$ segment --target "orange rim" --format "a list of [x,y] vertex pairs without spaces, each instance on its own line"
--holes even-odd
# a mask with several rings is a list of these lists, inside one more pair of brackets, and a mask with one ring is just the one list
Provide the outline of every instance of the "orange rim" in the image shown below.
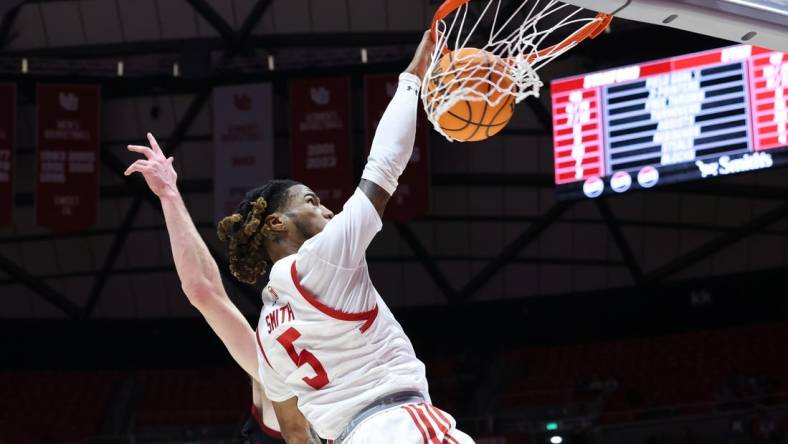
[[[560,52],[568,47],[579,43],[588,38],[595,38],[608,27],[613,18],[611,15],[599,12],[594,20],[588,23],[562,41],[547,48],[538,51],[529,57],[528,62],[533,63],[538,59],[550,54]],[[445,0],[439,7],[434,15],[431,27],[433,41],[438,42],[437,29],[437,23],[445,18],[454,11],[471,0]],[[446,44],[442,50],[443,54],[447,54],[451,51]]]

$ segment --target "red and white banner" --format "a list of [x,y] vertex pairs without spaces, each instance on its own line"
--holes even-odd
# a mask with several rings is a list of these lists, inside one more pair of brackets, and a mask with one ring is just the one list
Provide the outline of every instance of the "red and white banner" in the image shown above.
[[346,77],[296,80],[291,81],[289,95],[291,107],[291,163],[292,179],[300,181],[317,193],[324,205],[334,212],[341,211],[343,204],[353,192],[353,182],[351,148],[351,98],[350,79]]
[[[408,165],[400,178],[398,187],[388,204],[384,216],[385,220],[395,222],[405,222],[426,215],[430,208],[431,187],[429,141],[428,122],[421,106],[419,106],[419,115],[415,143],[412,156]],[[376,128],[388,104],[396,91],[398,80],[398,75],[367,75],[365,79],[365,104],[366,116],[367,152],[369,152]]]
[[232,213],[249,190],[262,185],[274,177],[274,126],[272,110],[272,89],[269,83],[214,88],[213,93],[214,181],[214,215],[216,221]]
[[98,160],[100,140],[100,90],[98,86],[87,85],[39,84],[37,90],[36,194],[36,219],[38,224],[57,232],[81,230],[93,226],[96,222],[98,195]]
[[3,82],[0,86],[0,226],[9,225],[13,222],[14,198],[14,155],[16,143],[16,85]]

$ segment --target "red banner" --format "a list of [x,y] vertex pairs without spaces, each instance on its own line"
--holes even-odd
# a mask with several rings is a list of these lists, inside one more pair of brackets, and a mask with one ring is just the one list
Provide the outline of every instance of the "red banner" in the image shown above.
[[[431,189],[428,121],[421,106],[419,106],[419,116],[414,149],[409,164],[400,178],[397,190],[388,204],[384,216],[385,220],[395,222],[405,222],[425,215],[429,212]],[[367,75],[365,79],[365,100],[367,140],[367,154],[370,148],[376,128],[398,85],[398,75]]]
[[38,85],[37,92],[36,197],[36,218],[38,224],[57,232],[81,230],[93,226],[96,221],[98,194],[98,166],[100,102],[100,90],[98,86],[80,85],[50,85]]
[[325,206],[335,212],[341,211],[344,202],[353,192],[353,184],[351,146],[351,100],[350,79],[346,77],[334,78],[294,80],[290,82],[289,92],[291,108],[291,163],[292,179],[302,182],[316,192]]
[[14,196],[14,180],[13,176],[14,168],[14,154],[16,142],[16,85],[4,82],[0,87],[0,226],[9,225],[13,222]]

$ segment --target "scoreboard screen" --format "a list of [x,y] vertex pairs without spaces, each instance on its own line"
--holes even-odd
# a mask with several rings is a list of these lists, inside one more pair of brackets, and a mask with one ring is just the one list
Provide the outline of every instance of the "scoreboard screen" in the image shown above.
[[592,198],[684,181],[704,179],[770,168],[788,163],[788,55],[749,45],[740,45],[556,80],[551,83],[553,122],[555,180],[559,199]]

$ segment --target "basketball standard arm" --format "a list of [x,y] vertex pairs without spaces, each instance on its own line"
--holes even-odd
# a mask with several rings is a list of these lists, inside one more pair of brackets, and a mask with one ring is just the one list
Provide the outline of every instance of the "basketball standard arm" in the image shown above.
[[396,189],[398,179],[410,160],[415,139],[420,82],[427,69],[434,44],[431,33],[427,31],[423,36],[412,62],[400,77],[400,83],[396,92],[381,119],[374,138],[367,163],[363,173],[359,188],[370,200],[381,217],[389,199]]
[[152,134],[147,134],[150,147],[130,145],[127,149],[144,155],[145,159],[136,160],[124,173],[129,175],[135,172],[141,173],[149,187],[160,199],[169,236],[175,265],[183,290],[191,304],[198,309],[213,330],[222,341],[236,362],[253,378],[259,379],[255,338],[252,328],[227,295],[222,282],[218,267],[193,222],[176,185],[177,175],[172,165],[173,157],[166,158]]

